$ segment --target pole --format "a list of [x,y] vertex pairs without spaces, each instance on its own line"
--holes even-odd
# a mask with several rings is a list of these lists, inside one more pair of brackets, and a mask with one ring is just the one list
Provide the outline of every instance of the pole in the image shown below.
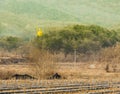
[[74,61],[76,64],[77,60],[77,52],[75,48],[74,50]]

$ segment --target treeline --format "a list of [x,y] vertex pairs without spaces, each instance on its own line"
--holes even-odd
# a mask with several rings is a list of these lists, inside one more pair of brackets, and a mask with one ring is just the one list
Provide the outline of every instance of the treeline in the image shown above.
[[[88,26],[86,25],[76,25],[72,26],[69,26],[62,29],[56,30],[52,30],[44,32],[43,31],[43,36],[39,37],[35,37],[35,38],[31,40],[33,46],[35,46],[39,48],[39,49],[43,49],[48,51],[52,53],[61,53],[61,52],[65,54],[65,55],[72,54],[75,52],[73,51],[77,51],[77,54],[83,53],[84,54],[92,52],[94,52],[98,51],[102,48],[113,46],[115,43],[120,41],[120,38],[118,32],[113,30],[109,30],[105,28],[99,26],[93,25]],[[27,42],[23,42],[25,41],[21,38],[19,37],[10,36],[6,36],[8,37],[1,37],[0,40],[0,48],[4,48],[6,50],[10,51],[20,47],[20,46],[24,46],[27,45]],[[28,44],[30,42],[29,40]]]
[[76,50],[79,55],[79,53],[83,53],[85,54],[91,52],[95,52],[101,49],[102,48],[113,46],[115,43],[120,41],[120,39],[119,35],[116,31],[112,30],[109,30],[105,28],[99,26],[93,25],[88,26],[84,25],[76,25],[68,27],[61,29],[63,30],[53,31],[54,30],[44,33],[42,37],[36,37],[34,41],[34,44],[40,49],[44,49],[50,51],[52,53],[58,53],[63,52],[65,55],[73,53]]
[[11,36],[7,36],[5,37],[1,37],[0,40],[0,48],[4,49],[5,50],[9,51],[16,50],[14,49],[21,47],[19,46],[23,45],[23,40],[20,38]]

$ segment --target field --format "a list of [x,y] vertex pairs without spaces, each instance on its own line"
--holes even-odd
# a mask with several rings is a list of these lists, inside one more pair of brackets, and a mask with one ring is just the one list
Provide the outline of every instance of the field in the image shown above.
[[[56,62],[51,60],[51,54],[38,51],[39,50],[32,49],[32,55],[29,56],[32,58],[32,63],[28,62],[12,63],[6,63],[7,62],[6,60],[5,64],[1,63],[0,66],[0,92],[3,93],[22,93],[22,94],[26,93],[30,94],[43,93],[48,94],[46,93],[57,94],[55,93],[62,94],[97,94],[95,93],[99,94],[103,93],[108,94],[119,94],[120,90],[120,73],[112,71],[113,72],[108,72],[106,69],[108,62],[99,62],[95,61],[83,62]],[[15,59],[16,56],[18,59],[22,57],[20,56],[18,56],[11,53],[3,53],[2,52],[1,57],[4,60],[8,59],[8,60]],[[13,78],[13,74],[14,75],[17,74],[22,75],[27,74],[34,77],[36,79],[21,79]],[[50,78],[56,73],[58,73],[61,77],[60,79],[56,79]],[[108,57],[104,57],[103,60],[106,59],[108,59]],[[115,59],[116,62],[119,59]],[[112,49],[112,53],[114,54],[113,51]],[[59,56],[60,57],[61,53]],[[119,62],[118,65],[119,67]],[[40,57],[40,61],[39,59]]]
[[[87,93],[94,94],[94,92],[99,92],[98,94],[101,92],[103,92],[106,94],[119,94],[119,85],[120,79],[119,81],[120,76],[119,73],[107,73],[104,67],[105,65],[97,63],[99,62],[90,63],[86,63],[80,62],[78,63],[59,63],[56,65],[55,72],[59,73],[62,77],[62,79],[57,79],[59,80],[53,79],[55,80],[51,79],[52,80],[45,78],[47,79],[29,80],[16,80],[12,79],[6,80],[0,80],[0,91],[3,92],[7,92],[26,93],[24,92],[29,93],[31,92],[33,94],[36,92],[56,92],[55,94],[59,92],[61,94],[84,94],[85,92]],[[0,65],[0,70],[4,75],[10,75],[8,76],[15,74],[24,74],[35,75],[32,71],[29,64],[13,64],[11,65]],[[68,91],[65,90],[67,89]],[[13,74],[10,74],[11,73]]]
[[[87,64],[83,63],[60,63],[56,65],[55,64],[56,68],[55,67],[54,71],[62,75],[63,77],[63,79],[67,79],[72,80],[76,79],[85,80],[102,80],[100,81],[104,80],[102,81],[107,80],[119,80],[120,75],[118,74],[120,73],[110,73],[106,72],[105,68],[105,64],[101,64],[97,63],[91,64],[92,63],[88,64],[87,62]],[[7,73],[10,75],[11,72],[13,76],[14,73],[15,74],[28,74],[32,75],[35,74],[31,71],[33,71],[30,67],[30,65],[26,64],[25,65],[23,64],[19,65],[0,65],[0,70],[4,73],[0,73],[5,75]]]

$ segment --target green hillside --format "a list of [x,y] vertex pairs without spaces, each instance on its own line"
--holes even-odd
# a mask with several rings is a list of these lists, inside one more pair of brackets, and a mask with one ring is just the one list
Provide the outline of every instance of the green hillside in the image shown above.
[[0,0],[0,31],[1,35],[7,35],[14,35],[23,36],[23,34],[30,35],[28,36],[33,36],[35,33],[35,28],[40,26],[41,27],[44,29],[47,27],[55,27],[64,26],[64,25],[77,23],[82,24],[95,24],[110,28],[115,26],[119,27],[120,21],[120,10],[119,5],[120,7],[120,1],[118,0],[59,0],[61,1],[55,0]]

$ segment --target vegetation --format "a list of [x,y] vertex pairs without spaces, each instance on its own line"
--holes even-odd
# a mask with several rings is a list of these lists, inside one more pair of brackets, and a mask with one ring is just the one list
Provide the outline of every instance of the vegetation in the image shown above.
[[4,48],[6,50],[10,51],[19,47],[23,44],[23,43],[22,39],[21,39],[17,37],[7,36],[9,37],[6,37],[0,38],[0,48]]
[[44,49],[49,51],[53,53],[58,53],[62,52],[66,55],[72,53],[76,50],[77,50],[77,53],[86,53],[99,51],[102,48],[108,47],[113,45],[120,41],[119,36],[116,31],[112,31],[101,27],[100,26],[92,25],[88,26],[82,25],[73,25],[75,26],[71,26],[58,31],[50,31],[42,35],[44,36],[35,38],[34,45],[36,42],[37,47],[41,48],[39,49]]
[[[32,49],[33,47],[32,53],[34,52],[33,50],[38,50],[39,48],[39,51],[35,51],[38,52],[46,54],[48,53],[53,55],[53,54],[57,55],[56,57],[54,56],[54,60],[50,60],[52,61],[56,60],[60,61],[64,61],[64,59],[69,61],[73,61],[74,60],[69,58],[74,58],[75,63],[76,61],[76,57],[79,62],[79,60],[77,57],[81,58],[79,59],[85,61],[87,60],[85,58],[89,59],[87,61],[94,59],[89,56],[91,54],[96,55],[96,53],[98,53],[102,55],[100,56],[98,55],[93,57],[97,59],[98,60],[99,58],[97,57],[104,58],[107,56],[103,54],[104,52],[103,49],[105,49],[109,47],[113,47],[118,43],[120,42],[120,37],[119,31],[111,30],[104,28],[100,26],[94,25],[71,25],[66,27],[55,29],[57,28],[52,28],[45,31],[43,31],[43,36],[37,37],[37,36],[32,39],[30,40],[32,41],[27,40],[26,42],[27,37],[25,38],[23,38],[15,36],[5,36],[0,38],[0,48],[1,48],[8,51],[15,51],[23,56],[29,55],[31,53],[30,49]],[[43,61],[39,61],[39,59],[40,58],[36,56],[36,57],[32,56],[34,57],[32,58],[38,58],[38,61],[37,62],[43,62],[44,60]],[[103,51],[103,52],[100,52],[100,50]],[[61,59],[60,59],[61,56],[63,58]],[[107,61],[105,60],[101,59],[104,61]],[[62,56],[59,55],[62,54]],[[59,57],[59,59],[57,59],[58,57]],[[110,60],[109,57],[108,59]],[[107,51],[106,53],[108,53]],[[36,54],[38,53],[34,53]],[[41,55],[37,55],[39,56]],[[106,55],[108,56],[110,55]],[[67,59],[68,57],[69,59]],[[37,47],[34,47],[35,46]]]
[[27,57],[29,58],[30,66],[30,68],[34,74],[38,79],[44,79],[49,78],[49,77],[53,72],[54,74],[55,66],[56,68],[54,61],[53,63],[53,59],[52,54],[51,54],[48,52],[47,51],[38,49],[32,46],[29,48],[29,53]]
[[101,62],[105,62],[103,61],[107,62],[110,62],[116,64],[116,63],[120,63],[120,59],[119,61],[120,57],[120,52],[119,54],[120,47],[120,43],[118,43],[112,47],[109,47],[101,50],[100,54],[99,58],[100,57]]

